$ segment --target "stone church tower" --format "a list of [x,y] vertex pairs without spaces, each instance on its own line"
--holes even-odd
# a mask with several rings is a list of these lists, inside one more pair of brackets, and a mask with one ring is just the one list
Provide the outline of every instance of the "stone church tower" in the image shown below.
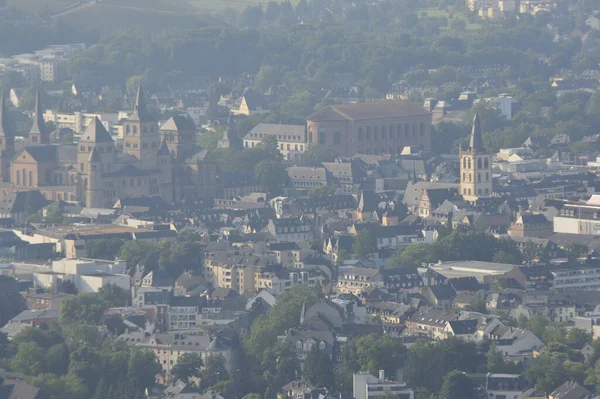
[[101,166],[102,164],[102,160],[100,153],[96,147],[93,147],[89,157],[89,172],[88,174],[89,178],[86,190],[86,207],[95,208],[100,208],[104,206],[103,186]]
[[124,152],[135,156],[140,162],[141,169],[152,169],[156,167],[157,163],[156,157],[160,146],[160,133],[156,122],[147,111],[141,86],[139,85],[133,112],[128,119],[124,121],[125,136],[124,143]]
[[491,156],[484,147],[479,116],[476,114],[474,118],[470,140],[468,148],[460,151],[460,192],[465,200],[471,202],[476,202],[478,199],[490,197],[492,193],[492,160]]
[[0,177],[2,182],[10,182],[10,164],[15,152],[15,146],[14,135],[8,123],[8,112],[5,104],[4,93],[0,93]]
[[36,94],[35,105],[35,111],[32,126],[29,133],[29,145],[45,145],[50,144],[50,134],[49,130],[46,126],[43,117],[42,110],[41,97],[39,89]]

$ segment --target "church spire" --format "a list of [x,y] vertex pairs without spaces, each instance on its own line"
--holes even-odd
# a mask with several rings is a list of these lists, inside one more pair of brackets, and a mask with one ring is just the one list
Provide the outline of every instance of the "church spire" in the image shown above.
[[8,125],[8,119],[7,121],[8,113],[6,107],[4,94],[3,90],[0,94],[0,136],[5,137],[10,137],[14,136],[10,133],[10,128]]
[[49,144],[49,133],[47,130],[43,117],[41,95],[39,88],[38,87],[36,94],[35,105],[35,109],[34,114],[33,123],[29,133],[30,143],[35,145],[36,144]]
[[303,325],[305,321],[306,305],[306,301],[304,301],[303,304],[300,317],[300,325]]
[[137,91],[135,104],[133,112],[130,117],[131,120],[135,120],[144,121],[149,119],[148,113],[147,111],[143,93],[142,85],[140,84]]
[[469,151],[480,151],[482,152],[486,150],[483,144],[482,134],[481,127],[480,118],[477,112],[474,117],[473,122],[470,140]]

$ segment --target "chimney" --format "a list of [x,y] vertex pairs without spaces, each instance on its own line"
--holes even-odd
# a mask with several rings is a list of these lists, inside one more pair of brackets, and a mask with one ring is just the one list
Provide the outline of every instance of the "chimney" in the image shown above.
[[383,370],[379,370],[379,383],[383,383],[385,380],[385,371]]

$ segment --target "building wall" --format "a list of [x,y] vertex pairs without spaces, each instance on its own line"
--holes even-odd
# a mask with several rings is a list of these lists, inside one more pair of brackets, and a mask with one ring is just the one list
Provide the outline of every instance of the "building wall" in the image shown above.
[[323,122],[307,121],[308,141],[310,147],[316,146],[329,148],[341,155],[352,155],[356,153],[377,154],[399,154],[405,146],[418,146],[427,151],[431,149],[431,116],[421,116],[419,117],[405,117],[378,119],[351,122],[347,121],[333,122]]

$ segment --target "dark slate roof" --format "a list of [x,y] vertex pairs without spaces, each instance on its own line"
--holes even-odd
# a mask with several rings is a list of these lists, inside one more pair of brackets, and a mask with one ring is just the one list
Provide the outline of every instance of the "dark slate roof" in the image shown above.
[[89,162],[98,163],[102,161],[99,151],[97,150],[95,146],[94,146],[91,152],[88,160]]
[[100,120],[96,116],[93,121],[89,124],[82,136],[81,141],[97,143],[104,143],[113,142],[112,138]]
[[525,215],[521,215],[523,223],[526,224],[532,224],[536,225],[541,224],[545,224],[549,223],[549,222],[546,217],[542,214],[523,214]]
[[175,131],[179,132],[186,131],[196,131],[196,126],[192,120],[185,116],[181,115],[175,115],[168,120],[161,126],[160,130],[167,131]]
[[50,396],[43,391],[39,388],[33,386],[19,381],[13,381],[10,383],[6,383],[0,387],[0,399],[50,399]]
[[191,307],[198,306],[199,304],[200,298],[198,297],[182,296],[175,296],[171,299],[170,303],[170,307]]
[[8,122],[8,115],[9,115],[7,111],[5,101],[4,94],[3,91],[0,95],[0,136],[9,137],[13,137],[14,135],[10,130]]
[[45,200],[45,197],[38,191],[22,191],[7,197],[7,201],[0,204],[1,213],[13,213],[36,212],[38,211],[52,201]]
[[425,189],[426,192],[431,204],[435,207],[439,206],[445,201],[450,199],[456,196],[456,190],[452,188],[437,188],[435,189]]
[[392,118],[411,116],[427,116],[431,113],[420,105],[407,100],[387,100],[385,101],[376,101],[360,103],[342,104],[337,104],[328,106],[314,113],[307,118],[308,121],[320,122],[329,121],[343,121],[362,120]]
[[448,280],[448,284],[450,284],[455,291],[478,291],[484,288],[475,277],[462,277],[460,278],[453,278]]
[[35,113],[32,126],[29,133],[46,133],[47,128],[43,119],[43,113],[42,109],[43,109],[41,102],[41,97],[39,89],[36,94],[35,107]]
[[469,146],[469,151],[485,151],[485,148],[483,142],[480,119],[478,114],[476,114],[473,120],[473,124],[471,134]]
[[297,250],[299,247],[296,242],[278,242],[274,243],[270,243],[269,245],[269,249],[273,251]]
[[36,162],[55,162],[57,155],[57,150],[58,146],[48,145],[42,145],[38,146],[30,146],[25,148],[24,151],[26,151],[33,157]]
[[373,212],[377,209],[379,201],[378,196],[372,191],[362,191],[358,207],[358,210],[362,212]]
[[104,174],[105,177],[138,177],[147,176],[155,174],[160,172],[157,170],[144,170],[140,169],[135,166],[128,164],[119,170],[115,172],[107,173]]
[[454,290],[451,286],[447,285],[440,285],[436,286],[432,286],[430,287],[431,291],[435,297],[439,300],[452,300],[456,295],[455,291]]
[[469,334],[473,334],[477,329],[478,320],[474,319],[475,320],[459,320],[449,321],[450,326],[455,334],[458,335]]
[[170,156],[170,152],[166,143],[166,140],[163,139],[163,140],[157,154],[159,156]]

